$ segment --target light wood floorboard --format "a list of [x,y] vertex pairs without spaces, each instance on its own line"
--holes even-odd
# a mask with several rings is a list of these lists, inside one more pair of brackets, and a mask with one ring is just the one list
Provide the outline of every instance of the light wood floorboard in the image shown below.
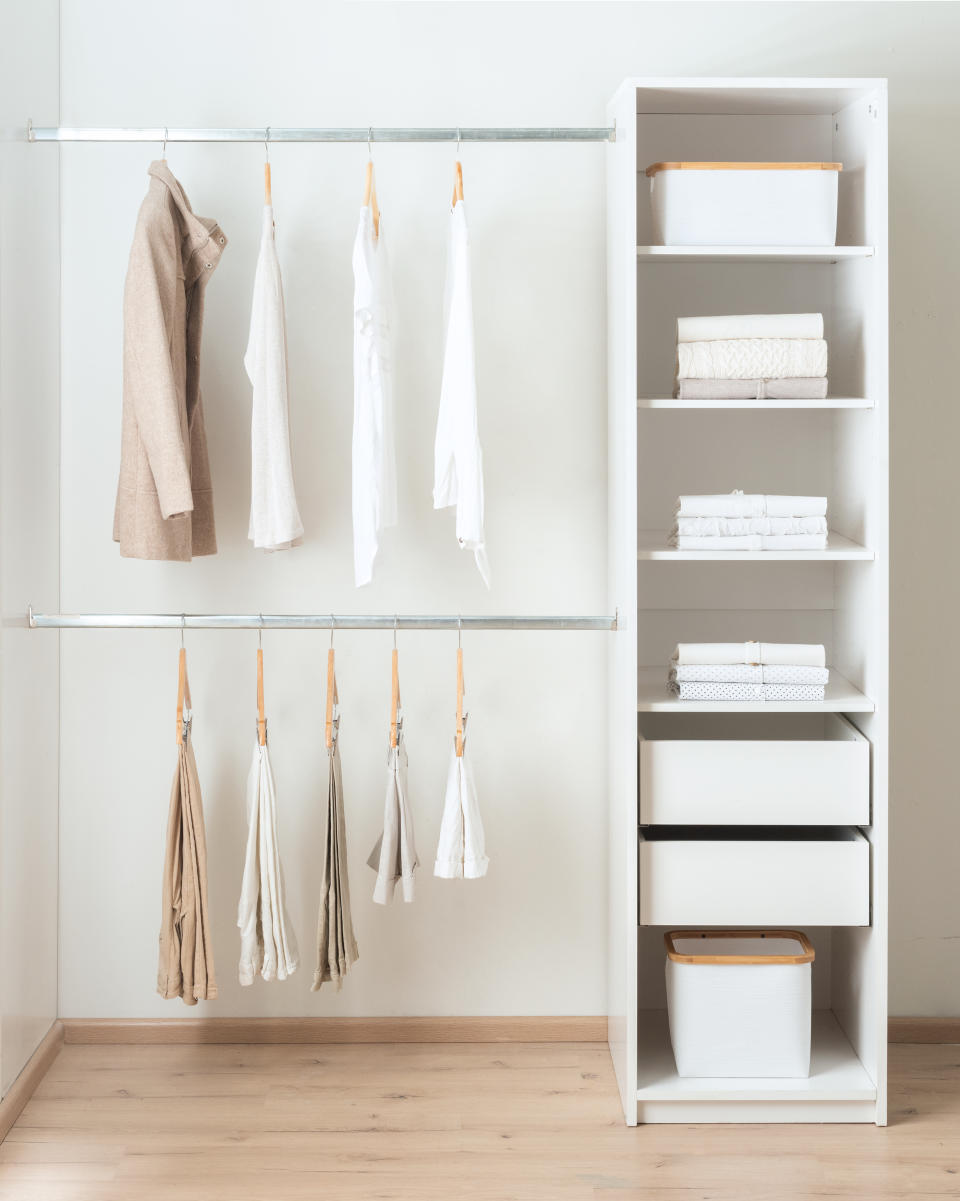
[[339,1201],[514,1201],[808,1201],[857,1197],[877,1201],[939,1201],[960,1198],[960,1046],[906,1045],[891,1046],[890,1126],[653,1126],[630,1130],[623,1125],[608,1053],[604,1044],[504,1044],[220,1045],[66,1045],[0,1147],[0,1201],[296,1201],[326,1197]]

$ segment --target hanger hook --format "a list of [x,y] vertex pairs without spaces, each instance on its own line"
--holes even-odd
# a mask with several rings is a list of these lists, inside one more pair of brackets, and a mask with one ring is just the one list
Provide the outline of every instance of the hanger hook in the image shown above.
[[458,125],[457,130],[457,154],[459,158],[461,147],[461,129]]
[[266,162],[269,163],[270,126],[268,125],[265,130],[265,137],[264,141]]
[[374,134],[372,124],[368,129],[367,145],[368,151],[368,158],[372,160],[372,149],[371,145]]
[[184,637],[185,627],[185,613],[181,613],[181,625],[180,629],[181,637],[181,649],[184,649],[185,645]]
[[462,616],[458,614],[457,622],[458,622],[457,629],[458,627],[458,649],[461,649],[462,645]]
[[168,138],[168,127],[164,126],[164,133],[162,141],[162,156],[161,154],[162,161],[166,161],[166,150]]
[[334,643],[335,615],[331,612],[330,619],[331,617],[330,636],[330,647],[332,650]]
[[393,632],[393,647],[395,651],[397,648],[397,638],[398,620],[398,616],[399,615],[395,614]]
[[262,611],[259,614],[258,646],[261,650],[262,648],[263,616]]

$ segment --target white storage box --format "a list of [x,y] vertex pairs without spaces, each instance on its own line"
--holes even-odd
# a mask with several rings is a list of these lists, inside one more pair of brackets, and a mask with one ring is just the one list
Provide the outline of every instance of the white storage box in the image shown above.
[[666,934],[666,985],[670,1035],[679,1077],[805,1077],[809,1075],[811,1031],[811,978],[814,949],[803,933],[787,930],[758,931],[674,931]]
[[660,162],[648,166],[655,242],[664,245],[697,245],[834,246],[836,241],[838,182],[840,163]]
[[870,845],[859,829],[843,827],[789,827],[659,826],[641,830],[639,837],[639,923],[662,926],[713,924],[752,927],[764,925],[869,926]]
[[842,714],[784,715],[650,715],[641,715],[638,723],[640,819],[642,825],[689,824],[762,825],[869,825],[870,749],[868,741]]

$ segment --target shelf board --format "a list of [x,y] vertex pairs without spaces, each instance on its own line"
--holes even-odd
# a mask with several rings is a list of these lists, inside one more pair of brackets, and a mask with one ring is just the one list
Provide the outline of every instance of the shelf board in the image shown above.
[[637,247],[637,258],[639,263],[663,262],[690,262],[713,263],[731,262],[750,263],[777,263],[784,262],[835,263],[843,260],[873,257],[874,246],[713,246],[705,245],[679,246],[647,245]]
[[830,1011],[814,1011],[812,1019],[811,1068],[808,1078],[686,1078],[678,1076],[671,1046],[666,1012],[661,1010],[641,1010],[639,1016],[638,1043],[638,1102],[791,1101],[829,1102],[850,1101],[875,1101],[877,1093],[875,1085]]
[[796,561],[827,561],[872,560],[876,557],[873,551],[833,531],[829,532],[826,550],[759,551],[681,550],[669,545],[668,534],[663,531],[640,530],[638,534],[638,561],[656,560],[706,562],[713,561],[747,561],[751,562]]
[[702,410],[747,409],[751,410],[846,409],[870,410],[876,407],[871,399],[855,397],[829,397],[822,399],[777,400],[771,399],[684,399],[669,397],[640,397],[637,401],[637,409],[653,409]]
[[874,703],[832,667],[824,701],[799,702],[747,701],[682,701],[668,688],[668,666],[638,668],[638,712],[717,712],[756,713],[798,712],[807,713],[830,712],[848,713],[855,712],[875,712]]

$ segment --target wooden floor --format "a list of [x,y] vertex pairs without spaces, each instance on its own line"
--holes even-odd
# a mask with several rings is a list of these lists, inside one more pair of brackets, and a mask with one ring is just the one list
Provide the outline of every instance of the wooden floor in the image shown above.
[[894,1045],[891,1050],[890,1127],[852,1126],[623,1126],[605,1044],[515,1044],[262,1046],[66,1046],[0,1148],[0,1200],[5,1201],[290,1201],[303,1198],[529,1201],[790,1201],[831,1198],[926,1201],[960,1197],[960,1045]]

